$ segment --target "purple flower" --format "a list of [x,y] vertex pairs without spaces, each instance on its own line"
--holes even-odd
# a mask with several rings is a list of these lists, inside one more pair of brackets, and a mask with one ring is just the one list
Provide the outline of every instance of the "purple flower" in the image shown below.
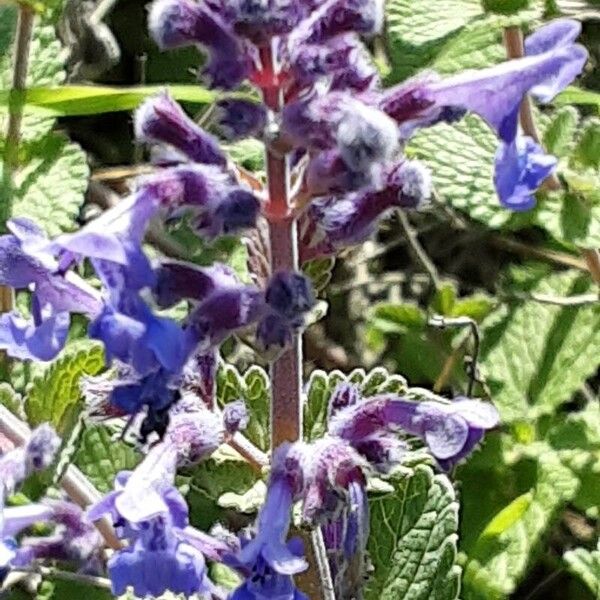
[[226,430],[229,435],[233,435],[238,431],[243,430],[247,427],[250,417],[245,402],[242,400],[237,400],[226,404],[223,409],[223,420]]
[[204,557],[196,548],[186,541],[184,531],[188,524],[188,510],[184,499],[172,485],[175,472],[176,453],[168,451],[163,447],[155,446],[142,463],[132,474],[122,473],[116,479],[116,490],[88,510],[90,520],[96,520],[107,514],[112,515],[118,533],[130,540],[129,546],[115,553],[107,562],[114,595],[122,595],[130,585],[138,597],[159,596],[168,591],[178,594],[192,595],[212,591],[212,585],[208,579]]
[[460,398],[448,404],[435,401],[414,402],[391,394],[371,398],[341,411],[333,417],[329,425],[329,432],[346,440],[355,445],[370,439],[375,435],[389,431],[395,427],[399,427],[408,434],[421,437],[443,470],[448,470],[468,455],[483,438],[485,431],[496,427],[499,422],[499,414],[493,405],[477,400]]
[[[431,191],[431,182],[429,173],[423,165],[417,161],[402,161],[392,167],[382,176],[383,182],[381,188],[367,188],[340,198],[327,197],[313,201],[309,209],[307,231],[303,238],[308,247],[303,256],[304,261],[317,256],[331,254],[347,246],[362,242],[374,232],[378,221],[388,210],[395,207],[406,208],[417,208],[429,198]],[[310,227],[310,222],[314,223],[314,227]]]
[[132,366],[141,375],[145,375],[162,367],[175,374],[182,368],[187,356],[184,331],[172,319],[156,316],[135,292],[122,294],[116,305],[107,304],[100,315],[89,326],[89,336],[104,343],[107,362],[117,359]]
[[265,296],[266,304],[266,313],[260,321],[257,331],[257,338],[265,349],[272,347],[284,347],[292,341],[294,333],[298,331],[304,324],[304,316],[311,310],[315,303],[314,293],[310,280],[302,274],[292,272],[282,271],[275,274],[271,279],[268,285]]
[[266,501],[259,514],[257,525],[258,531],[253,539],[243,544],[238,555],[226,557],[226,562],[241,573],[248,579],[233,593],[232,598],[241,599],[263,599],[277,597],[293,600],[304,600],[305,596],[295,589],[291,576],[306,569],[308,565],[304,559],[300,540],[292,539],[286,544],[285,540],[289,530],[291,518],[291,508],[303,485],[301,445],[291,446],[287,444],[278,448],[274,456],[273,469],[269,484]]
[[215,121],[220,132],[227,140],[236,140],[248,137],[255,136],[260,137],[267,123],[267,110],[263,105],[241,99],[233,99],[220,99],[216,104],[216,114]]
[[265,45],[271,37],[289,33],[307,13],[306,6],[296,0],[229,0],[229,10],[234,24],[234,28],[237,33],[248,38],[257,45]]
[[384,13],[382,0],[324,0],[298,28],[292,37],[294,44],[317,43],[322,43],[340,34],[352,32],[363,34],[375,34],[380,30],[383,24]]
[[204,131],[191,119],[184,112],[179,104],[177,104],[166,91],[147,100],[137,109],[134,119],[135,134],[137,139],[142,141],[167,144],[174,147],[194,162],[215,165],[223,167],[226,165],[226,158],[216,139]]
[[212,10],[208,3],[195,2],[191,0],[156,0],[151,7],[148,22],[151,34],[161,49],[167,49],[195,45],[203,46],[208,51],[208,60],[202,74],[211,86],[227,89],[234,89],[250,74],[251,60],[248,47],[236,36],[231,27],[219,13]]
[[45,422],[33,430],[29,439],[25,445],[11,450],[0,457],[0,513],[4,503],[4,499],[15,492],[18,486],[32,473],[47,468],[53,461],[60,445],[60,439],[52,427]]
[[55,500],[49,500],[44,503],[51,509],[50,519],[56,526],[52,534],[47,536],[26,538],[22,540],[18,555],[19,560],[28,564],[34,560],[47,559],[69,561],[75,561],[78,567],[86,571],[97,571],[101,564],[101,552],[104,546],[102,537],[97,529],[87,519],[83,510],[78,506],[70,502]]
[[580,25],[573,21],[559,20],[546,25],[528,38],[525,43],[526,56],[478,71],[467,71],[442,80],[425,79],[403,84],[387,92],[379,103],[379,107],[411,130],[417,125],[430,125],[440,120],[454,117],[457,109],[475,112],[491,126],[501,140],[495,163],[496,171],[494,179],[501,203],[512,210],[527,210],[535,204],[533,193],[554,166],[553,159],[543,155],[539,146],[529,139],[520,139],[518,135],[518,118],[520,104],[527,93],[531,93],[538,101],[546,103],[573,81],[583,68],[588,55],[584,47],[573,43],[580,30]]
[[296,86],[303,88],[314,83],[318,80],[326,77],[330,79],[330,90],[353,90],[362,92],[377,85],[379,81],[376,69],[364,47],[356,35],[352,34],[344,34],[333,38],[325,44],[291,44],[289,63],[294,76]]
[[0,584],[2,583],[10,571],[11,567],[25,565],[30,562],[28,552],[23,552],[14,538],[21,531],[35,523],[49,520],[52,516],[52,509],[44,504],[32,504],[16,507],[4,508],[0,502]]
[[31,306],[32,319],[25,319],[15,311],[0,315],[0,348],[5,349],[10,355],[21,359],[50,360],[63,348],[67,337],[71,311],[94,316],[100,309],[101,304],[95,291],[83,281],[64,272],[47,237],[34,223],[25,219],[13,219],[6,224],[13,234],[0,236],[0,283],[18,289],[32,289]]

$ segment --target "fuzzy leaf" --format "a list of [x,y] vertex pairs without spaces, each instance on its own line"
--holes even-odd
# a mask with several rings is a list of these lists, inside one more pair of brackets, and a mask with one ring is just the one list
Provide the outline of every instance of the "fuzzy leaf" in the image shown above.
[[592,551],[582,548],[578,548],[568,551],[564,555],[564,559],[567,564],[570,571],[581,579],[590,589],[596,598],[600,597],[600,542],[598,548],[599,549]]
[[322,292],[327,286],[332,278],[332,274],[335,263],[335,257],[326,257],[328,258],[316,259],[308,262],[303,265],[302,270],[311,280],[316,293]]
[[18,416],[21,417],[23,412],[23,402],[20,394],[19,394],[12,388],[10,384],[6,382],[2,382],[0,385],[0,405],[6,407],[9,411]]
[[590,119],[583,124],[581,130],[580,137],[577,144],[573,156],[574,161],[584,167],[589,167],[595,169],[600,169],[600,119]]
[[86,341],[79,341],[67,346],[55,361],[46,368],[42,375],[35,377],[28,387],[25,403],[25,410],[30,425],[34,426],[46,421],[52,423],[60,434],[65,432],[73,425],[80,408],[81,393],[80,386],[80,380],[83,375],[96,375],[101,371],[105,363],[102,345],[96,342]]
[[[482,535],[469,555],[463,579],[463,596],[465,600],[486,600],[503,598],[513,592],[534,557],[542,538],[562,508],[576,494],[578,482],[572,471],[563,465],[555,454],[550,452],[540,456],[537,480],[526,507],[516,519],[507,527],[498,528],[491,525],[500,520],[500,515],[496,515],[487,529],[488,534]],[[506,514],[508,507],[501,511]]]
[[132,470],[140,461],[140,455],[135,449],[123,442],[114,439],[113,431],[109,427],[103,426],[94,426],[86,429],[82,435],[78,450],[75,456],[74,462],[81,470],[101,492],[106,493],[113,489],[113,481],[118,472],[124,470]]
[[223,508],[245,509],[249,513],[257,505],[243,502],[249,500],[247,494],[257,482],[258,477],[249,464],[233,451],[224,446],[217,451],[207,460],[190,470],[191,477],[187,497],[190,507],[191,519],[195,526],[207,530],[216,522],[222,519]]
[[[530,301],[526,301],[497,313],[488,321],[483,333],[482,358],[481,369],[491,389],[494,402],[500,411],[503,422],[508,423],[519,419],[532,420],[542,415],[551,413],[561,404],[570,400],[573,393],[597,370],[600,351],[600,314],[595,307],[562,307]],[[550,275],[538,283],[530,291],[545,295],[566,296],[588,292],[591,285],[588,276],[573,272]]]
[[15,174],[15,194],[14,215],[31,218],[44,227],[51,237],[73,229],[88,185],[89,169],[85,155],[78,145],[70,142],[63,136],[56,134],[49,134],[34,144],[30,149],[27,163]]
[[407,390],[407,382],[402,376],[391,374],[384,368],[377,368],[367,373],[362,369],[356,369],[346,376],[341,372],[336,370],[329,373],[320,370],[316,370],[312,372],[309,380],[304,407],[304,438],[310,441],[323,436],[327,429],[326,421],[329,402],[331,395],[339,383],[346,381],[353,383],[359,387],[363,396],[367,397],[386,392],[402,393]]
[[572,147],[579,118],[577,110],[571,106],[566,106],[557,110],[552,116],[549,124],[544,133],[543,140],[543,147],[550,153],[560,157],[568,155]]
[[269,447],[270,441],[269,427],[270,411],[270,381],[266,372],[260,366],[252,366],[244,375],[240,375],[236,369],[230,365],[223,364],[219,369],[217,376],[217,396],[219,404],[223,405],[234,400],[244,400],[248,409],[250,418],[245,433],[249,439],[261,449],[266,451]]
[[429,467],[420,465],[409,475],[398,475],[393,479],[395,492],[371,500],[371,534],[368,549],[375,569],[368,583],[365,597],[369,600],[452,600],[458,597],[460,585],[460,569],[456,564],[456,546],[458,522],[458,505],[453,487],[445,475],[434,475]]

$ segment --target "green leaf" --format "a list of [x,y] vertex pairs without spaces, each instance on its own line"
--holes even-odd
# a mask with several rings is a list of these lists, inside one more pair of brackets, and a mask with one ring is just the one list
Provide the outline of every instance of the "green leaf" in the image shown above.
[[47,230],[48,235],[54,236],[66,231],[73,230],[88,185],[89,169],[85,155],[78,145],[70,142],[62,135],[51,133],[35,143],[30,149],[28,160],[15,175],[15,197],[13,211],[14,216],[24,216],[34,220]]
[[543,136],[543,147],[550,153],[559,157],[563,157],[569,154],[572,149],[573,142],[577,128],[579,117],[577,110],[571,106],[566,106],[557,110],[552,116]]
[[222,144],[234,162],[246,169],[254,173],[259,173],[265,170],[264,162],[265,150],[263,142],[252,138],[248,138],[231,144]]
[[[31,87],[21,94],[12,94],[13,101],[23,103],[29,113],[47,118],[52,118],[62,116],[81,116],[133,110],[145,99],[167,89],[175,99],[193,104],[207,104],[213,102],[216,98],[215,92],[205,89],[198,85],[156,85],[133,87],[117,87],[86,85],[43,86]],[[11,96],[8,92],[1,92],[0,97],[0,108],[7,107]]]
[[235,400],[244,400],[248,409],[250,418],[245,434],[254,444],[264,451],[268,450],[270,443],[269,421],[270,417],[270,381],[268,375],[261,367],[253,366],[242,376],[232,365],[222,364],[219,369],[217,376],[217,396],[220,406]]
[[[564,307],[528,301],[513,305],[491,316],[483,330],[482,358],[481,369],[491,390],[494,402],[500,411],[504,424],[521,419],[532,420],[544,414],[550,414],[561,404],[570,400],[574,392],[597,370],[600,351],[600,314],[594,306]],[[530,290],[541,295],[567,296],[591,291],[591,284],[588,276],[573,272],[567,272],[546,277]]]
[[[515,510],[514,502],[501,513],[494,518],[488,527],[497,530],[496,534],[479,540],[469,555],[463,579],[463,596],[465,600],[492,600],[506,597],[513,592],[533,559],[544,535],[562,508],[576,493],[578,485],[577,479],[569,469],[563,465],[554,453],[548,453],[541,456],[538,467],[537,482],[528,499],[524,501],[516,500],[518,510]],[[505,520],[506,512],[516,511],[518,519],[511,518],[512,524],[503,528],[496,527],[499,521]]]
[[302,270],[312,281],[314,289],[317,294],[325,290],[331,279],[334,266],[335,266],[335,257],[327,257],[309,261],[302,266]]
[[434,475],[429,467],[421,465],[408,475],[396,475],[393,480],[395,492],[371,500],[371,534],[368,547],[374,570],[368,582],[365,597],[369,600],[452,600],[458,597],[460,582],[460,569],[456,564],[456,546],[458,522],[458,505],[453,487],[445,475]]
[[257,474],[248,463],[232,450],[225,446],[216,451],[209,459],[188,471],[191,477],[187,497],[190,507],[191,519],[195,526],[207,531],[216,522],[222,520],[224,512],[222,508],[235,508],[238,512],[241,508],[251,512],[256,509],[257,503],[244,503],[250,499],[246,494],[253,488],[259,479]]
[[600,542],[597,550],[592,551],[582,548],[578,548],[568,551],[564,555],[564,559],[567,564],[570,571],[581,579],[590,589],[596,598],[600,598]]
[[560,94],[551,102],[556,105],[569,105],[573,104],[580,105],[589,105],[596,106],[600,111],[600,93],[575,87],[569,87]]
[[500,511],[487,525],[476,543],[475,552],[477,553],[478,546],[482,545],[499,536],[510,527],[522,518],[527,509],[530,507],[533,497],[533,493],[529,492],[518,497]]
[[427,324],[427,317],[425,311],[416,305],[407,303],[401,304],[382,303],[377,305],[373,309],[370,320],[373,325],[380,330],[386,333],[405,333],[409,330],[414,329],[423,329]]
[[3,381],[0,385],[0,405],[4,406],[11,412],[17,416],[22,417],[23,413],[23,403],[21,395],[16,392],[9,383]]
[[573,159],[575,163],[583,166],[598,170],[600,167],[600,119],[588,119],[582,126],[579,140],[573,154]]
[[468,114],[462,121],[453,125],[441,124],[422,130],[410,141],[406,152],[421,159],[430,167],[434,183],[442,201],[459,210],[467,213],[469,217],[494,229],[506,226],[513,214],[500,205],[493,184],[492,174],[497,142],[496,136],[481,118]]
[[413,75],[423,68],[432,68],[441,73],[452,73],[468,68],[480,68],[501,60],[506,56],[501,44],[503,27],[512,24],[528,23],[540,15],[540,2],[535,2],[533,8],[510,16],[485,15],[481,0],[423,0],[416,2],[409,0],[389,0],[386,4],[387,29],[390,59],[393,68],[389,80],[394,83]]
[[114,439],[114,432],[110,427],[98,425],[86,428],[81,438],[80,444],[75,456],[74,462],[79,468],[90,480],[99,491],[106,493],[113,489],[114,478],[120,470],[133,470],[140,461],[141,457],[135,449],[123,442]]
[[67,346],[55,361],[46,368],[43,374],[34,378],[27,390],[27,396],[25,402],[25,410],[30,425],[34,426],[44,422],[49,422],[53,424],[59,433],[64,433],[72,426],[81,407],[81,399],[80,380],[83,375],[97,375],[104,366],[104,357],[102,345],[97,342],[87,341],[75,342]]
[[327,373],[318,369],[311,373],[303,411],[304,436],[308,441],[320,438],[327,432],[327,414],[330,397],[337,386],[342,382],[350,382],[358,386],[363,396],[367,397],[383,393],[404,393],[407,389],[407,382],[402,376],[391,374],[384,368],[377,368],[367,373],[362,369],[355,369],[348,376],[337,370]]

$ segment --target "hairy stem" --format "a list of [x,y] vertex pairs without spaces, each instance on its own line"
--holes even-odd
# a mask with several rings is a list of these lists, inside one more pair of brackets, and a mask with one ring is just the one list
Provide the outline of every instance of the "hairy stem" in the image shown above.
[[[282,156],[270,144],[266,151],[268,190],[268,202],[265,210],[269,220],[271,271],[294,270],[298,268],[298,248],[296,223],[289,213],[289,186],[290,172],[287,155]],[[301,336],[295,336],[292,346],[284,351],[271,365],[271,386],[272,392],[271,415],[271,425],[272,447],[276,447],[285,441],[294,441],[300,439],[302,428],[301,383],[302,343]],[[268,47],[261,50],[263,72],[266,76],[267,87],[263,88],[264,103],[274,112],[279,112],[283,106],[283,93],[276,84],[277,68],[274,62],[272,49]]]
[[[287,155],[283,155],[275,148],[275,143],[267,144],[266,155],[268,199],[265,211],[269,225],[271,271],[275,273],[280,270],[297,270],[299,266],[297,225],[290,206],[290,167]],[[294,441],[302,439],[302,335],[296,335],[290,348],[286,349],[271,365],[271,447],[275,448],[285,441]],[[303,576],[302,587],[310,590],[309,598],[331,600],[333,587],[326,555],[322,550],[323,542],[320,532],[312,539],[308,553],[309,569]],[[263,95],[265,104],[274,112],[280,112],[284,105],[283,92],[278,84],[278,73],[272,46],[261,49],[260,53],[264,79]]]

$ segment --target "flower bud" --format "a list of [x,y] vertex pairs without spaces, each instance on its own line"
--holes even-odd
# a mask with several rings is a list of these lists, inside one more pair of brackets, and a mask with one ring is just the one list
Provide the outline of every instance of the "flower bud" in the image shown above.
[[134,126],[136,138],[142,141],[168,144],[174,147],[195,162],[222,166],[226,165],[226,157],[220,148],[217,140],[197,126],[183,111],[180,105],[171,98],[166,91],[145,101],[137,110],[134,117]]

